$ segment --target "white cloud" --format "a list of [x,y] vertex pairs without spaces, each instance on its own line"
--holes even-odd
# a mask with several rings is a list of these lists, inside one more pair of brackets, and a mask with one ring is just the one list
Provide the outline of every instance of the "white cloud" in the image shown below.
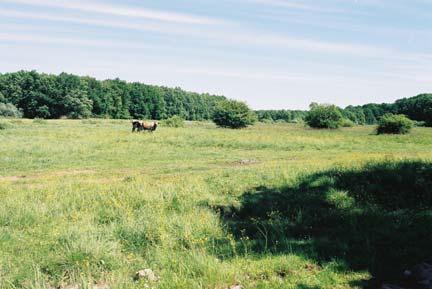
[[0,41],[5,42],[19,42],[24,43],[47,44],[51,44],[62,45],[64,44],[76,46],[108,47],[138,48],[142,48],[151,47],[151,45],[133,43],[129,42],[119,42],[108,40],[97,40],[81,38],[65,37],[51,36],[32,34],[18,34],[0,33]]
[[311,11],[315,12],[319,12],[338,13],[343,12],[346,10],[335,8],[329,8],[317,5],[314,2],[314,5],[302,3],[299,1],[276,0],[244,0],[246,1],[263,5],[268,6],[273,6],[285,8],[290,8],[300,10]]
[[205,30],[201,27],[197,28],[191,27],[178,27],[171,25],[152,23],[133,23],[126,21],[112,19],[106,20],[88,18],[72,16],[59,16],[48,13],[43,13],[25,12],[10,10],[0,10],[0,16],[53,21],[75,23],[89,25],[94,25],[108,27],[113,27],[145,31],[150,31],[172,35],[189,36],[208,41],[215,41],[217,44],[242,46],[247,45],[251,45],[272,48],[282,48],[306,51],[314,53],[341,54],[355,55],[361,57],[388,57],[396,54],[388,49],[367,45],[338,42],[331,42],[319,40],[296,38],[285,35],[267,33],[258,31],[242,30],[232,28],[228,30],[224,27],[223,29],[209,28]]
[[[207,26],[192,25],[192,26],[177,25],[173,23],[163,23],[146,19],[135,21],[121,17],[112,17],[94,18],[80,14],[76,15],[72,13],[58,15],[53,12],[26,12],[8,9],[0,9],[0,15],[4,19],[10,17],[52,21],[97,26],[156,32],[182,38],[189,37],[192,41],[197,40],[208,45],[214,44],[218,47],[224,47],[229,55],[229,47],[241,47],[247,51],[247,47],[255,47],[267,49],[292,50],[300,51],[312,56],[324,56],[328,54],[339,55],[345,55],[358,60],[365,59],[380,59],[419,62],[429,58],[419,54],[399,51],[390,48],[358,43],[341,42],[316,39],[297,38],[284,34],[279,34],[243,28],[239,25]],[[103,45],[116,47],[121,46],[127,48],[143,47],[139,41],[117,43],[115,38],[106,38],[100,37],[94,40],[84,39],[80,36],[76,38],[66,38],[50,37],[43,31],[41,36],[29,35],[20,35],[16,33],[7,35],[3,34],[2,41],[21,41],[51,44],[69,43],[75,46],[80,44],[88,46]],[[6,1],[40,3],[53,2],[49,0],[3,0]],[[152,46],[165,47],[164,42]],[[26,34],[29,30],[28,26],[23,28]],[[59,27],[59,32],[64,31],[65,27]],[[50,31],[56,28],[55,24]],[[2,28],[3,32],[8,31]]]
[[79,24],[94,26],[108,27],[144,31],[148,31],[164,33],[187,33],[191,28],[173,26],[173,25],[150,22],[134,23],[122,20],[114,19],[105,20],[103,19],[97,19],[79,16],[73,16],[57,15],[50,13],[46,13],[24,12],[20,11],[3,9],[4,10],[0,10],[0,16],[7,17],[21,18],[30,19],[59,22]]
[[149,19],[167,22],[172,22],[190,24],[220,24],[224,22],[222,20],[192,15],[183,13],[179,13],[133,7],[106,4],[89,1],[75,1],[53,0],[4,0],[2,1],[11,3],[56,8],[77,10],[87,12],[120,16]]
[[268,5],[276,6],[280,6],[290,8],[294,8],[306,10],[313,10],[317,9],[313,6],[308,5],[297,2],[288,1],[280,0],[249,0],[249,2],[251,2]]
[[298,74],[274,73],[270,72],[258,72],[249,70],[247,71],[243,70],[229,69],[210,69],[194,68],[190,68],[180,69],[172,67],[171,70],[174,70],[180,73],[186,73],[196,75],[203,75],[223,77],[230,78],[236,78],[258,80],[269,80],[292,81],[308,81],[312,79],[309,76]]

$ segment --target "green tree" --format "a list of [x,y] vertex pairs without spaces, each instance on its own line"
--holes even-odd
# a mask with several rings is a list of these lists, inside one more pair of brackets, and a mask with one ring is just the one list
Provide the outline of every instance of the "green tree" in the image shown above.
[[377,129],[377,134],[406,134],[410,132],[414,125],[414,122],[408,118],[404,115],[385,114],[384,116],[380,118],[379,123]]
[[418,121],[424,121],[427,126],[432,126],[432,94],[421,94],[411,98],[407,98],[396,101],[395,105],[397,109],[397,113],[404,114],[408,116],[411,119]]
[[22,114],[13,104],[9,103],[4,103],[0,102],[0,117],[7,117],[18,118],[22,117]]
[[44,105],[40,106],[35,109],[35,116],[36,118],[40,118],[44,119],[46,118],[50,118],[51,114],[48,106]]
[[64,103],[65,109],[68,117],[77,119],[78,118],[86,118],[91,116],[92,106],[93,102],[87,97],[87,93],[82,90],[77,89],[71,91],[65,96]]
[[255,123],[257,119],[256,114],[248,107],[246,103],[238,101],[232,100],[226,100],[218,103],[213,114],[213,120],[217,125],[221,127],[232,128],[242,128],[246,127]]
[[334,105],[329,105],[313,103],[310,106],[310,110],[306,116],[305,120],[308,125],[313,128],[318,128],[322,129],[323,128],[334,129],[338,128],[342,125],[343,119],[342,113],[339,108]]

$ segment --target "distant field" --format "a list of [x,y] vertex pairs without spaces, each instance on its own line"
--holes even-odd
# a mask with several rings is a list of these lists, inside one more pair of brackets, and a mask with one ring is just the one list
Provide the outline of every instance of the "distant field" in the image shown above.
[[[299,181],[336,167],[341,171],[358,168],[371,161],[397,162],[409,159],[430,162],[432,158],[432,128],[415,128],[411,134],[400,136],[375,135],[373,125],[327,131],[312,130],[295,124],[259,124],[244,130],[220,129],[209,123],[192,122],[182,129],[161,127],[154,133],[131,133],[130,121],[110,120],[52,120],[36,122],[29,120],[0,120],[9,124],[0,133],[0,288],[53,288],[80,283],[82,288],[91,288],[92,284],[108,284],[110,288],[227,288],[234,284],[241,284],[246,288],[295,288],[302,289],[359,288],[379,266],[370,265],[368,260],[380,257],[363,254],[358,262],[351,262],[353,252],[362,252],[363,248],[353,250],[336,229],[325,235],[322,228],[308,227],[305,221],[312,212],[297,199],[291,210],[267,210],[282,193],[292,194],[293,198],[322,187],[321,178],[309,183],[307,187]],[[339,223],[335,208],[343,212],[343,218],[353,218],[356,213],[363,214],[353,231],[362,229],[365,214],[373,220],[384,216],[372,217],[373,208],[364,211],[339,189],[331,189],[326,208],[310,199],[311,207],[318,206],[330,223],[323,222],[322,226],[336,228]],[[159,282],[133,281],[134,272],[144,268],[151,268],[159,277]],[[364,244],[366,252],[374,252],[372,234]],[[267,193],[264,197],[254,204],[248,196]],[[318,214],[311,224],[315,224],[322,215]],[[264,199],[269,195],[276,196],[271,201]],[[331,173],[329,179],[340,175]]]

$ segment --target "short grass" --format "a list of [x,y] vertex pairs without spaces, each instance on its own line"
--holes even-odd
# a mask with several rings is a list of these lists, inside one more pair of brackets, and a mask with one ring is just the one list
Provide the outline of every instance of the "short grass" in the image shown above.
[[[405,217],[406,208],[385,208],[386,214],[375,217],[382,203],[366,204],[356,199],[344,182],[323,183],[322,177],[339,181],[340,172],[357,171],[370,162],[396,163],[410,159],[418,160],[413,169],[422,168],[432,160],[432,128],[415,128],[411,134],[400,136],[376,136],[372,126],[345,128],[333,131],[319,131],[292,124],[259,124],[244,130],[220,129],[209,123],[188,123],[182,128],[161,127],[154,133],[132,133],[129,121],[105,120],[52,120],[47,121],[15,120],[1,120],[0,143],[0,288],[19,288],[46,289],[78,284],[83,288],[92,288],[92,284],[109,284],[110,288],[226,288],[234,284],[241,284],[246,288],[291,288],[304,289],[335,288],[360,288],[363,281],[380,272],[378,248],[372,231],[367,227],[377,219],[384,223]],[[133,280],[134,271],[151,267],[160,278],[156,283]],[[380,227],[387,239],[398,227]],[[353,183],[366,178],[350,175],[345,178]],[[426,207],[422,212],[426,221],[432,214]],[[344,238],[342,230],[359,238]],[[426,185],[429,171],[425,171],[422,177]],[[367,238],[355,230],[368,230]],[[415,262],[401,257],[395,261]],[[395,177],[404,172],[391,171]],[[326,199],[319,195],[325,191]],[[350,248],[351,243],[359,248]]]

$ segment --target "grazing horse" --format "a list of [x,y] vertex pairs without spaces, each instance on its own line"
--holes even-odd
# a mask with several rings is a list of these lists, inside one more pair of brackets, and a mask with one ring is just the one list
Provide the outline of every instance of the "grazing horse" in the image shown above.
[[132,122],[132,132],[135,132],[136,129],[139,133],[142,129],[142,123],[143,123],[142,121],[134,120]]
[[136,129],[139,132],[145,130],[151,132],[155,131],[158,125],[158,122],[156,121],[147,122],[135,120],[133,121],[132,122],[132,132],[135,132]]
[[155,131],[158,125],[158,122],[156,121],[152,121],[150,122],[143,122],[142,125],[142,129],[151,132]]

